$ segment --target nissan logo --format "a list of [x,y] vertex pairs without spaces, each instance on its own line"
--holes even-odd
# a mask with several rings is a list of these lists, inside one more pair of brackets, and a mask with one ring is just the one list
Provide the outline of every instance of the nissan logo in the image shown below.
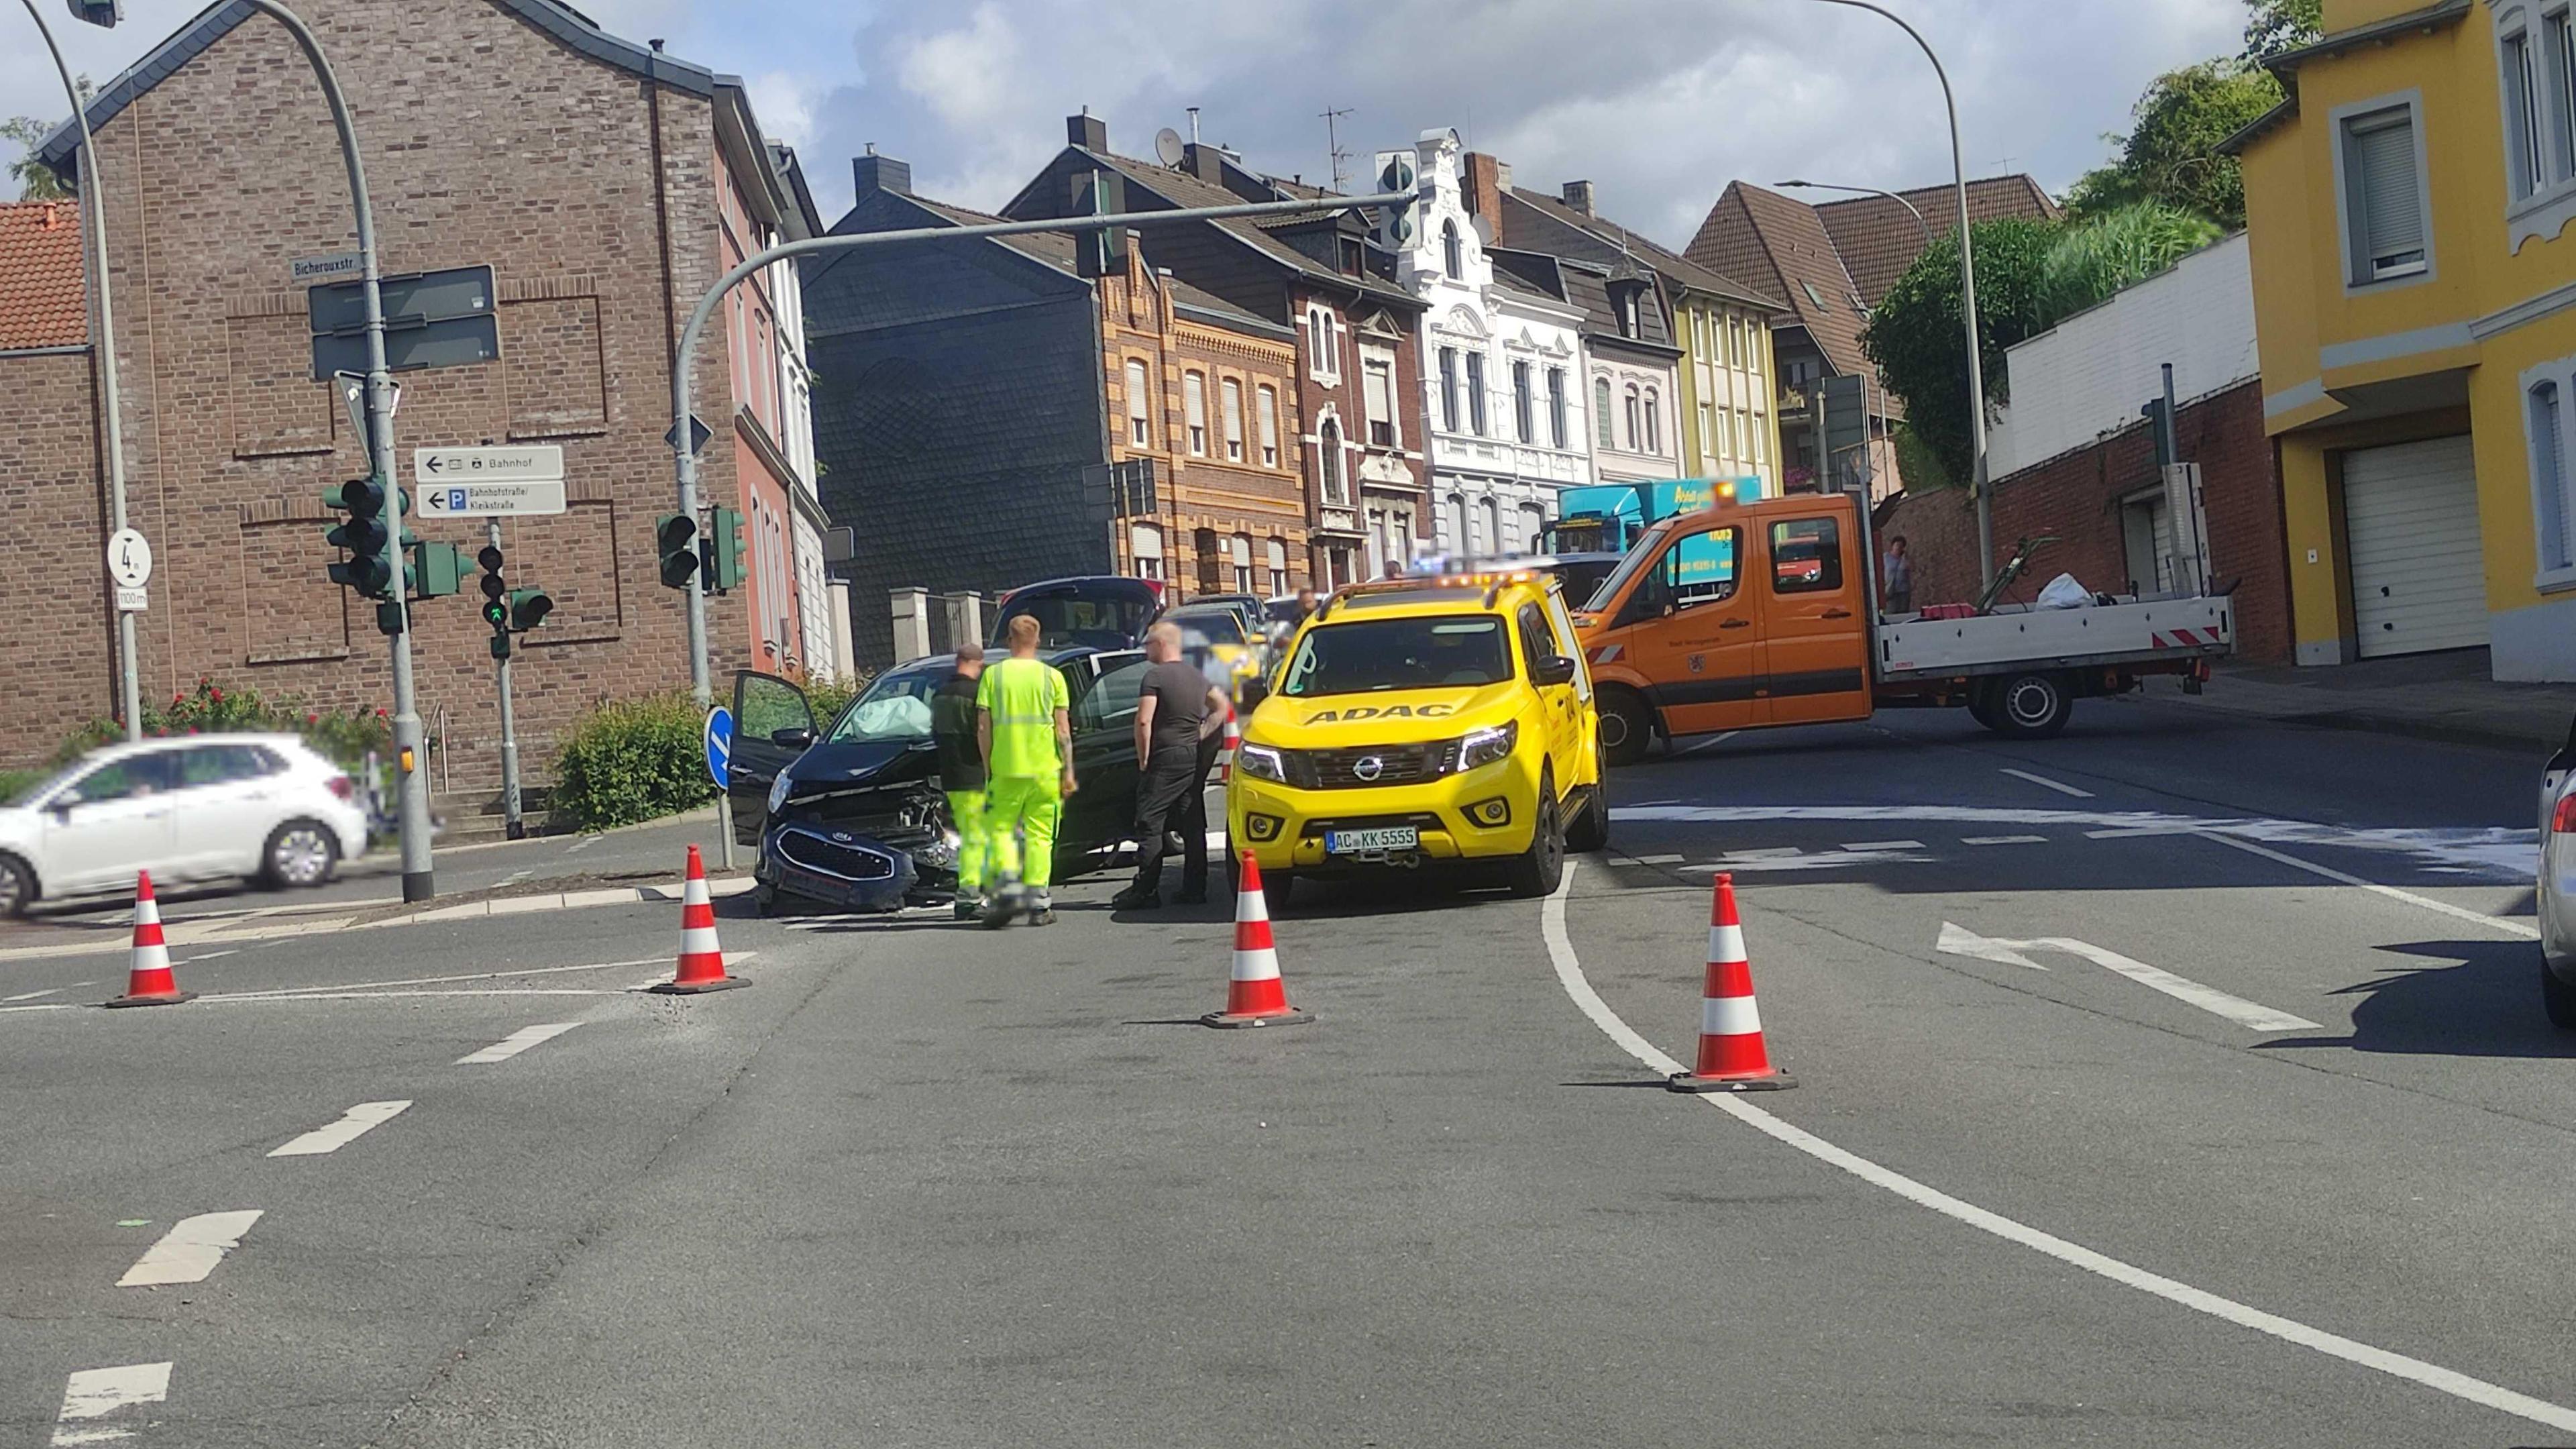
[[1363,781],[1374,781],[1383,773],[1384,765],[1380,757],[1372,755],[1360,758],[1352,766],[1352,772],[1355,777]]

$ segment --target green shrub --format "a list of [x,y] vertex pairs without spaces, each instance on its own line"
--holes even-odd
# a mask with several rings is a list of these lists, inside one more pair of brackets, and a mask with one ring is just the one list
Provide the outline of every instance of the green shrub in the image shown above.
[[16,803],[22,794],[50,775],[51,771],[0,769],[0,803]]
[[584,829],[602,829],[641,822],[693,808],[714,798],[716,792],[707,775],[702,744],[703,713],[685,691],[603,704],[574,723],[560,740],[552,804]]

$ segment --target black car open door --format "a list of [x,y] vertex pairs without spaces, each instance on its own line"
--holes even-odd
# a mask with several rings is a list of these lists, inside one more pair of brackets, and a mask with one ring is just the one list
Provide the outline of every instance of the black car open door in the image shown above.
[[812,744],[818,734],[809,699],[798,685],[774,675],[743,670],[735,675],[732,709],[735,721],[734,743],[729,766],[729,790],[735,839],[740,844],[758,845],[767,825],[767,797],[778,775]]

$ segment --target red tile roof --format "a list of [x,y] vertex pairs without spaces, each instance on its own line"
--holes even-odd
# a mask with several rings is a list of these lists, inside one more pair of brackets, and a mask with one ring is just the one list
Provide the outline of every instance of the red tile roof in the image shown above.
[[85,285],[80,217],[76,202],[61,201],[0,204],[0,349],[77,345],[87,340]]

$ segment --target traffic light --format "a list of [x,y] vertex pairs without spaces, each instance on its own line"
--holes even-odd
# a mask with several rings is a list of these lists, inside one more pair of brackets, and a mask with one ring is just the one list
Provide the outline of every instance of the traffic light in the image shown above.
[[747,577],[746,558],[749,541],[742,514],[736,510],[717,507],[711,514],[712,556],[708,564],[709,586],[713,592],[722,593],[741,585]]
[[356,479],[323,493],[325,505],[345,512],[348,516],[325,535],[328,545],[346,551],[349,557],[328,567],[330,581],[356,590],[362,597],[382,600],[390,597],[391,573],[385,556],[390,522],[386,517],[387,489],[372,479]]
[[508,630],[509,612],[503,599],[507,586],[502,576],[505,561],[503,552],[498,546],[486,544],[477,554],[476,560],[482,571],[480,589],[486,601],[482,607],[482,617],[496,632]]
[[687,589],[702,569],[697,538],[698,528],[694,518],[683,513],[660,516],[655,523],[661,581],[668,588]]
[[424,599],[450,596],[461,592],[465,566],[461,549],[456,544],[439,542],[414,542],[409,547],[409,557],[406,567],[406,587],[411,595]]
[[540,588],[524,588],[510,591],[508,605],[510,626],[514,631],[525,632],[538,628],[555,606],[552,597]]

